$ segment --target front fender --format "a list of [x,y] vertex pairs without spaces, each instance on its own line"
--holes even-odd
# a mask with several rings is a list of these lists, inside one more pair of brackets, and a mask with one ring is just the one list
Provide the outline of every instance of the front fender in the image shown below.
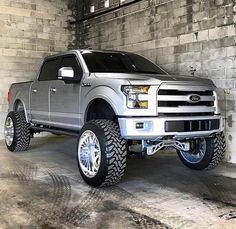
[[113,88],[106,86],[98,86],[94,88],[93,88],[89,91],[83,95],[83,92],[82,95],[81,105],[82,103],[81,111],[84,116],[86,111],[86,110],[89,105],[93,100],[98,99],[102,99],[109,103],[110,105],[113,109],[116,115],[118,115],[122,114],[122,112],[124,104],[124,99],[121,93],[117,93]]

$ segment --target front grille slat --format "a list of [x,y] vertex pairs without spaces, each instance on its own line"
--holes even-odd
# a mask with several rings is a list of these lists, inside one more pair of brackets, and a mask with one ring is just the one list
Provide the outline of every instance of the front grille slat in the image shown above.
[[[182,96],[176,95],[178,96],[174,95],[175,96],[171,95],[158,95],[158,101],[186,101],[187,99],[187,95],[180,95]],[[201,96],[201,101],[214,101],[215,99],[215,97],[213,96]],[[192,93],[188,93],[188,95],[190,94]]]
[[[172,90],[162,89],[164,90],[159,90],[158,95],[166,95],[170,96],[179,95],[186,95],[191,94],[193,93],[192,91]],[[196,91],[198,90],[194,91],[194,93],[195,94],[197,94],[201,96],[211,96],[213,95],[213,91],[208,90],[206,91]]]
[[[213,115],[216,109],[215,104],[215,99],[214,91],[212,86],[203,86],[205,87],[188,85],[185,87],[182,85],[175,85],[177,86],[172,85],[164,84],[159,89],[157,93],[157,111],[159,116],[169,116],[167,115],[174,116],[202,116]],[[196,102],[190,100],[191,95],[196,95],[200,96],[200,100]]]
[[201,101],[197,103],[192,103],[192,104],[186,101],[158,101],[158,107],[171,107],[186,106],[209,106],[207,107],[212,106],[214,106],[214,102],[212,101]]
[[215,111],[215,107],[199,106],[182,106],[178,107],[158,107],[158,112],[161,113],[196,113],[209,112],[213,112]]
[[159,113],[159,117],[180,117],[191,116],[189,117],[194,116],[210,116],[214,115],[214,112],[198,112],[194,113]]

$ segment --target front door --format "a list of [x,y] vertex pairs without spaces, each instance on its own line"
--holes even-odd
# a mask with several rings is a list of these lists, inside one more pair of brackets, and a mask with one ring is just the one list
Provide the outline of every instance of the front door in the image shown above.
[[[62,80],[58,80],[50,82],[50,122],[55,126],[60,128],[64,128],[78,130],[81,128],[81,118],[79,106],[80,87],[80,83],[66,83]],[[75,77],[82,78],[83,71],[75,55],[68,55],[63,57],[59,68],[66,67],[73,67]]]

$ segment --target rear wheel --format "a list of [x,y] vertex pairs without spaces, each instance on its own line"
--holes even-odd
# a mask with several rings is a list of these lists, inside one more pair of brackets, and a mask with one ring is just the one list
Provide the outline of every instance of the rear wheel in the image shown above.
[[7,116],[5,123],[5,128],[4,130],[5,138],[6,145],[9,151],[24,151],[28,149],[30,141],[30,125],[26,120],[24,112],[19,112],[11,111]]
[[95,186],[109,186],[115,184],[120,181],[121,177],[124,175],[126,164],[126,158],[127,154],[126,145],[126,141],[121,137],[119,127],[115,122],[107,120],[92,120],[85,124],[81,131],[78,142],[78,165],[81,175],[86,182],[90,185]]
[[217,166],[224,157],[226,144],[225,146],[225,141],[223,132],[219,133],[217,133],[214,137],[204,138],[192,140],[191,144],[191,148],[190,151],[178,151],[178,155],[183,163],[188,167],[192,169],[199,170],[208,169],[212,169]]

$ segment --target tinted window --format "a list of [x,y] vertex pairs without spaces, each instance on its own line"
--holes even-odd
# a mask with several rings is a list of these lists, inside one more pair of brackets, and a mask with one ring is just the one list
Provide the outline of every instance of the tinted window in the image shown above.
[[141,56],[134,54],[130,54],[128,55],[131,60],[131,62],[135,65],[137,73],[138,72],[146,72],[162,74],[166,74],[156,65],[150,61]]
[[61,67],[72,67],[74,71],[75,77],[81,77],[82,75],[82,71],[83,73],[81,66],[80,66],[78,61],[76,60],[75,56],[65,56],[67,57],[63,57],[61,65]]
[[162,74],[166,74],[166,73],[162,71],[159,67],[150,61],[141,56],[135,54],[127,53],[118,53],[112,52],[108,53],[86,51],[81,53],[88,67],[90,72],[106,72],[129,73],[145,73]]
[[57,80],[58,76],[58,72],[60,63],[60,60],[56,58],[54,59],[43,62],[45,63],[43,64],[39,78],[40,81],[55,80]]

